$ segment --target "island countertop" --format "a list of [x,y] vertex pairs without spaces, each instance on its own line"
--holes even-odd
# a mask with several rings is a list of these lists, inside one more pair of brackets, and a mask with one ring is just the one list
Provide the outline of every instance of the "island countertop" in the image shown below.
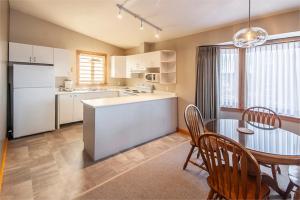
[[141,102],[157,100],[164,99],[173,98],[177,98],[176,94],[175,93],[167,92],[160,92],[156,93],[141,93],[136,95],[128,96],[117,97],[109,98],[94,99],[88,100],[82,100],[82,103],[85,105],[95,108],[99,107],[112,106],[117,105],[134,103]]

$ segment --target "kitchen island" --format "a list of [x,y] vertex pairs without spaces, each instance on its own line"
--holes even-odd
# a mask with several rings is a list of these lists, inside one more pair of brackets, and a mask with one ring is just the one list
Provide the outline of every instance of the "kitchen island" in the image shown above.
[[177,128],[177,98],[175,94],[171,93],[152,93],[150,94],[142,94],[131,96],[118,97],[98,99],[88,100],[83,100],[84,107],[83,124],[83,133],[84,149],[95,161],[115,154],[130,148],[144,143],[159,137],[175,132]]

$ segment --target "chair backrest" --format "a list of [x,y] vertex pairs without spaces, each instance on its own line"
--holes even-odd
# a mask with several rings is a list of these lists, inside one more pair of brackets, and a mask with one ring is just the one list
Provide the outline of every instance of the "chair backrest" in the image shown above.
[[262,107],[258,107],[258,106],[256,107],[251,107],[247,109],[243,112],[242,119],[243,120],[247,121],[256,122],[268,125],[279,128],[281,128],[281,120],[277,114],[272,110],[268,108]]
[[[255,188],[250,188],[255,190],[255,199],[259,199],[259,195],[261,187],[261,178],[259,164],[250,152],[238,143],[224,136],[216,134],[207,134],[200,135],[199,142],[199,150],[201,154],[203,161],[208,169],[209,177],[209,183],[212,188],[218,193],[222,196],[227,199],[247,199],[248,188],[247,184],[250,172],[253,180],[254,177],[256,181]],[[251,165],[251,173],[249,169],[249,165]]]
[[193,144],[197,144],[199,138],[202,133],[204,133],[204,126],[203,119],[201,113],[198,108],[194,105],[191,104],[187,106],[185,110],[184,117],[187,127],[191,136],[192,140],[195,143]]

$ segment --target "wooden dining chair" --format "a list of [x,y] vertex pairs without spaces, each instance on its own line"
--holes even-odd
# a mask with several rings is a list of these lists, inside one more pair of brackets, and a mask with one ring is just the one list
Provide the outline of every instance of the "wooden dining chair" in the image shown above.
[[[204,125],[202,116],[200,110],[194,105],[191,104],[187,106],[184,113],[184,117],[186,124],[186,125],[188,129],[191,137],[190,145],[191,143],[191,148],[189,152],[183,167],[185,170],[189,162],[201,168],[202,169],[206,170],[204,163],[200,164],[197,163],[192,160],[191,161],[191,157],[194,152],[195,148],[198,150],[199,149],[195,147],[198,147],[198,140],[200,136],[204,133]],[[197,158],[199,158],[199,150],[197,153]]]
[[295,200],[300,200],[300,186],[296,191],[294,197]]
[[297,190],[295,192],[295,198],[293,199],[297,199],[297,194],[298,196],[299,194],[298,199],[300,199],[300,170],[300,166],[299,166],[293,165],[295,166],[289,166],[288,174],[289,176],[290,181],[286,191],[285,194],[286,198],[288,197],[290,193],[293,189],[295,187],[297,187]]
[[251,107],[245,110],[242,115],[242,120],[253,122],[261,123],[262,124],[269,125],[274,127],[281,128],[281,120],[277,114],[272,110],[268,108],[256,106],[257,107]]
[[261,182],[261,171],[258,163],[251,153],[241,145],[233,140],[221,135],[210,133],[201,135],[198,142],[201,156],[208,170],[209,175],[207,181],[211,189],[207,198],[209,199],[265,199],[269,197],[270,190],[266,184]]
[[[281,120],[279,116],[272,110],[268,108],[256,106],[257,107],[251,107],[245,110],[242,115],[242,120],[251,122],[255,122],[263,124],[272,126],[273,127],[281,128]],[[276,180],[277,180],[277,171],[280,175],[281,174],[281,170],[279,166],[277,165],[269,165],[261,163],[261,165],[265,166],[266,167],[271,168],[273,178]]]

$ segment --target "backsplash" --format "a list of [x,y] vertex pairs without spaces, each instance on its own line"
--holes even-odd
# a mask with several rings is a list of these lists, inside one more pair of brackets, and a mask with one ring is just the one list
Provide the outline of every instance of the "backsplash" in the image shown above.
[[176,84],[167,84],[151,83],[146,81],[142,78],[129,78],[131,79],[126,79],[126,85],[130,87],[145,83],[149,84],[149,83],[154,85],[156,91],[157,90],[171,92],[175,92],[176,90]]
[[[110,86],[125,86],[126,84],[126,80],[124,79],[118,79],[110,78],[107,84],[105,85]],[[64,81],[68,79],[67,77],[56,77],[55,80],[55,87],[58,88],[61,86],[64,86]],[[76,88],[96,88],[101,87],[101,85],[97,86],[98,85],[86,86],[87,85],[81,86],[76,84],[76,81],[73,80],[73,87]]]

